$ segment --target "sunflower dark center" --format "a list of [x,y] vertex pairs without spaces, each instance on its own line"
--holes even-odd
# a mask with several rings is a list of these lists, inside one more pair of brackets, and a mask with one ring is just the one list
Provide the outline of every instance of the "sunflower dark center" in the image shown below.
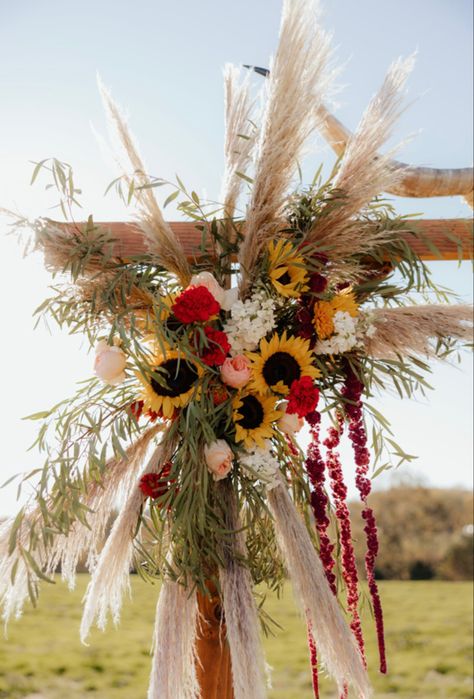
[[289,388],[294,380],[298,380],[301,376],[301,369],[299,364],[293,356],[286,352],[279,351],[273,354],[265,362],[262,373],[267,385],[272,386],[281,381]]
[[286,271],[278,278],[278,282],[283,285],[287,285],[291,283],[292,281],[291,277],[288,271]]
[[256,397],[250,395],[243,398],[241,407],[239,407],[238,412],[243,416],[238,420],[238,424],[245,429],[253,429],[257,428],[262,424],[264,417],[264,410],[262,405]]
[[196,380],[198,376],[196,368],[182,360],[174,359],[169,359],[161,364],[159,369],[163,370],[162,377],[162,384],[158,380],[152,377],[150,383],[155,393],[160,396],[171,397],[176,397],[188,391]]

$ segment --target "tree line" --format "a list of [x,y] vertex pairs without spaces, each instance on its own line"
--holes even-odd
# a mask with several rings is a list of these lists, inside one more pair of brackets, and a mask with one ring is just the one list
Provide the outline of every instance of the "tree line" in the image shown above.
[[[369,500],[376,514],[379,533],[380,549],[377,561],[377,574],[380,579],[427,579],[468,580],[473,578],[473,496],[471,492],[463,489],[444,489],[402,484],[386,490],[373,492]],[[363,528],[364,522],[360,516],[362,505],[353,501],[350,506],[352,515],[354,544],[360,570],[364,569],[365,542]]]

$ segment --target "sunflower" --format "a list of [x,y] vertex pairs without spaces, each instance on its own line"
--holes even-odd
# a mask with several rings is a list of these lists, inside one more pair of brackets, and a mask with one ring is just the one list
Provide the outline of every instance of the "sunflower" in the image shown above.
[[333,321],[334,315],[338,312],[345,312],[354,317],[358,316],[358,305],[351,290],[348,289],[341,292],[329,301],[320,301],[315,304],[313,322],[318,338],[322,340],[329,338],[334,332],[334,325]]
[[308,280],[308,276],[303,257],[295,253],[295,250],[291,242],[280,239],[277,242],[271,241],[268,246],[269,262],[269,273],[270,279],[274,287],[279,294],[285,297],[292,297],[296,298],[300,296],[302,292],[308,290],[306,284]]
[[260,393],[266,393],[269,388],[280,394],[286,395],[294,381],[306,376],[313,378],[320,376],[320,372],[312,365],[313,355],[309,346],[309,341],[301,338],[287,337],[286,332],[279,336],[275,333],[269,342],[265,338],[260,341],[259,352],[247,353],[252,362],[253,378],[251,384],[252,389]]
[[202,373],[202,368],[190,361],[186,361],[178,351],[170,351],[165,354],[156,354],[151,363],[151,372],[147,379],[140,375],[138,375],[143,385],[143,393],[144,409],[153,411],[166,418],[171,418],[176,410],[188,404],[194,392],[196,382]]
[[233,402],[233,417],[236,433],[235,438],[237,442],[243,441],[246,448],[250,448],[255,444],[263,448],[265,445],[265,440],[270,438],[274,435],[273,427],[273,423],[281,417],[282,413],[275,409],[276,398],[272,396],[264,396],[252,393],[237,395]]

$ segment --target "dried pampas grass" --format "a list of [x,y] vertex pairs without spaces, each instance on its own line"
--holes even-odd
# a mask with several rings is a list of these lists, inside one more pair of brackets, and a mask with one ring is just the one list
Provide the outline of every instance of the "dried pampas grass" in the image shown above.
[[[132,565],[134,547],[133,540],[133,532],[136,527],[138,515],[143,502],[143,495],[136,483],[132,491],[114,523],[112,530],[99,557],[85,596],[85,602],[80,631],[82,641],[85,642],[95,618],[99,628],[103,630],[106,625],[107,617],[109,610],[115,624],[119,622],[123,593],[130,590],[129,576]],[[160,444],[155,450],[144,472],[156,472],[170,454]]]
[[86,303],[93,311],[96,324],[100,326],[107,322],[112,323],[118,315],[122,314],[123,320],[127,325],[135,321],[139,327],[147,327],[147,319],[153,316],[153,309],[156,299],[152,293],[134,284],[125,279],[123,283],[117,283],[117,272],[106,271],[92,277],[79,277],[74,285],[69,284],[64,286],[64,293],[69,295],[76,303]]
[[229,483],[221,483],[220,488],[226,513],[226,528],[233,533],[224,551],[225,567],[219,570],[228,641],[231,655],[233,684],[235,699],[263,699],[267,696],[264,677],[265,667],[263,652],[259,635],[259,624],[257,610],[252,591],[252,582],[249,570],[238,561],[246,555],[245,540],[237,510],[236,498]]
[[377,309],[370,313],[370,319],[376,330],[372,337],[365,337],[365,349],[368,354],[379,359],[394,359],[400,356],[420,355],[426,357],[435,357],[437,341],[451,338],[468,342],[472,340],[473,332],[473,308],[468,305],[439,305],[431,304],[392,308]]
[[240,175],[246,173],[251,162],[254,143],[251,119],[253,104],[250,92],[250,84],[251,74],[249,73],[242,79],[241,70],[235,66],[227,64],[224,70],[225,112],[225,142],[224,146],[225,162],[225,169],[220,198],[224,208],[223,218],[232,218],[235,213],[236,206],[244,181]]
[[244,289],[247,283],[246,277],[250,276],[263,246],[277,232],[286,201],[287,194],[305,143],[317,125],[317,111],[329,84],[328,62],[330,51],[329,38],[316,23],[318,3],[314,0],[284,0],[279,45],[271,67],[267,88],[268,95],[263,117],[262,129],[257,146],[257,161],[252,195],[246,218],[246,236],[241,246],[239,259],[242,269]]
[[[45,268],[53,274],[62,273],[76,263],[80,266],[83,275],[88,277],[101,273],[105,273],[114,261],[112,256],[113,244],[109,233],[103,229],[96,227],[89,228],[87,224],[60,224],[50,219],[41,218],[29,223],[35,238],[34,249],[43,253]],[[86,245],[90,248],[85,256],[84,249]]]
[[[307,236],[307,241],[320,244],[329,251],[330,257],[347,256],[348,252],[354,253],[368,251],[384,240],[383,232],[375,226],[372,230],[357,223],[354,218],[371,200],[396,182],[400,174],[392,165],[393,150],[385,155],[380,155],[378,151],[390,136],[394,125],[402,112],[403,90],[406,80],[414,64],[414,56],[404,60],[399,59],[391,66],[380,90],[371,101],[356,131],[349,141],[333,184],[338,193],[338,198],[327,205],[327,209],[316,221],[314,226]],[[323,110],[320,115],[324,118]]]
[[[71,589],[75,587],[76,569],[80,559],[87,553],[86,565],[91,572],[95,569],[104,540],[107,525],[114,512],[118,498],[129,492],[131,488],[136,488],[136,482],[142,468],[148,450],[153,440],[163,429],[163,425],[158,424],[149,428],[127,449],[124,458],[111,458],[107,463],[101,481],[90,481],[83,504],[91,510],[87,518],[88,526],[81,522],[76,521],[67,535],[57,537],[52,548],[47,549],[40,544],[33,554],[41,570],[50,578],[59,565],[61,569],[61,575]],[[13,553],[9,554],[9,544],[14,520],[6,520],[0,527],[0,602],[2,609],[2,617],[6,624],[13,617],[19,617],[29,596],[28,584],[28,572],[31,585],[36,588],[40,581],[38,577],[25,562],[20,549],[29,550],[29,539],[32,528],[41,529],[43,514],[39,506],[33,506],[25,515],[17,535],[17,545]],[[157,467],[156,456],[147,467],[152,470]],[[168,448],[163,444],[155,453]]]
[[[140,214],[139,225],[147,240],[150,252],[158,258],[160,264],[171,273],[176,275],[183,286],[187,286],[191,277],[190,268],[181,244],[173,232],[170,226],[164,219],[155,197],[152,189],[148,187],[134,191]],[[133,175],[128,174],[127,168],[122,167],[126,180],[130,184],[135,178],[141,187],[149,185],[150,181],[143,163],[123,115],[108,91],[99,79],[99,88],[112,131],[117,137],[133,169]]]
[[[100,549],[103,544],[106,528],[116,506],[118,498],[129,490],[135,483],[151,443],[158,433],[163,429],[163,425],[154,425],[143,433],[127,450],[123,458],[112,458],[107,463],[101,481],[90,481],[83,503],[92,511],[88,513],[88,526],[77,520],[67,535],[57,537],[52,548],[47,550],[41,547],[34,553],[38,563],[47,576],[51,577],[60,564],[62,578],[67,581],[71,589],[75,587],[76,569],[80,559],[87,553],[86,566],[92,571],[95,567]],[[20,616],[25,602],[29,598],[28,583],[28,568],[22,556],[20,547],[28,549],[30,533],[35,526],[40,529],[43,516],[40,506],[34,506],[26,513],[17,536],[17,547],[13,553],[9,555],[9,543],[14,520],[6,520],[0,527],[0,600],[3,618],[6,624],[11,618]],[[39,582],[39,578],[30,569],[30,581],[35,587]],[[16,567],[16,575],[12,577]]]
[[[17,537],[17,545],[14,552],[10,554],[9,547],[12,528],[15,520],[7,520],[0,525],[0,603],[2,610],[2,617],[6,626],[11,618],[20,618],[25,603],[29,596],[28,569],[18,547],[27,547],[27,537],[26,528],[21,529]],[[30,582],[35,587],[38,583],[38,577],[32,572]],[[31,521],[35,513],[26,514],[27,521]]]
[[303,612],[307,614],[321,658],[327,670],[335,680],[341,693],[346,685],[352,685],[361,699],[369,698],[371,691],[363,661],[352,634],[342,615],[336,599],[329,587],[321,562],[305,526],[283,482],[267,493],[270,510],[274,518],[276,533],[295,593]]
[[87,553],[86,565],[91,573],[96,566],[100,550],[104,542],[107,526],[115,510],[118,500],[129,492],[134,487],[142,469],[148,451],[153,440],[165,427],[161,424],[157,424],[146,430],[126,451],[123,458],[112,457],[107,463],[101,481],[93,481],[89,483],[84,503],[91,511],[87,516],[88,527],[77,520],[67,536],[58,538],[54,549],[49,556],[47,573],[52,574],[59,564],[62,578],[66,580],[71,590],[75,587],[76,571],[80,559]]
[[198,605],[196,592],[190,592],[177,582],[166,579],[162,585],[156,611],[153,645],[153,658],[147,699],[199,699],[201,695],[196,669],[196,641],[198,617]]

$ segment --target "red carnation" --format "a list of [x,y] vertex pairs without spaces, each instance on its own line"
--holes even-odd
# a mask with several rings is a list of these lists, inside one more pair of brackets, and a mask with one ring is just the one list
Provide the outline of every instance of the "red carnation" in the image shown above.
[[209,326],[205,326],[204,330],[208,343],[208,347],[204,347],[201,351],[200,357],[205,364],[209,366],[222,366],[231,347],[225,332],[217,330]]
[[177,298],[171,309],[177,320],[183,323],[201,322],[205,322],[212,316],[217,314],[220,309],[220,305],[206,287],[202,286],[191,286],[182,292]]
[[319,399],[319,391],[314,384],[312,379],[308,376],[304,376],[300,379],[292,382],[288,398],[288,404],[286,408],[286,412],[291,413],[296,413],[301,419],[315,410]]
[[171,462],[167,462],[163,467],[159,473],[148,473],[143,475],[140,480],[139,486],[142,493],[147,497],[155,499],[165,494],[169,488],[169,483],[168,481],[172,466]]

